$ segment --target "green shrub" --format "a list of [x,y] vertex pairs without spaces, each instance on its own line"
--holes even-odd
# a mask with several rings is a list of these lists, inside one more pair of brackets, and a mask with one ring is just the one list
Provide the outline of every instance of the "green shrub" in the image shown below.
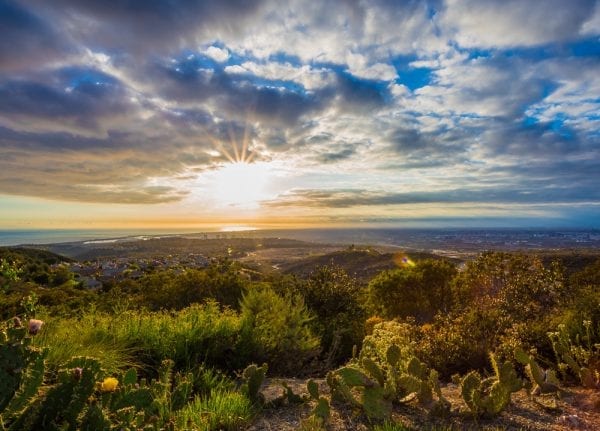
[[166,309],[182,309],[196,303],[202,303],[209,300],[215,301],[222,305],[235,309],[239,307],[239,302],[247,286],[247,280],[240,275],[239,265],[230,261],[219,261],[204,269],[197,269],[187,268],[183,273],[177,273],[173,270],[167,270],[145,275],[137,281],[126,280],[111,288],[116,293],[125,294],[131,297],[138,308],[145,307],[155,311]]
[[321,346],[327,363],[326,366],[331,366],[349,358],[355,345],[360,346],[364,335],[364,323],[366,316],[361,297],[363,290],[357,279],[349,276],[343,268],[333,265],[320,267],[313,271],[305,282],[298,286],[307,307],[316,315],[311,325],[314,330],[321,338]]
[[309,326],[312,317],[306,308],[301,298],[288,296],[282,297],[278,295],[268,286],[255,286],[245,294],[241,303],[242,337],[240,348],[240,354],[250,356],[255,363],[267,362],[272,370],[277,373],[293,374],[298,372],[309,360],[315,357],[319,349],[319,338],[314,335]]
[[390,319],[412,317],[419,322],[426,322],[431,320],[436,313],[449,310],[452,302],[452,291],[450,287],[451,282],[456,273],[456,269],[451,263],[441,260],[424,260],[418,262],[415,266],[381,272],[368,285],[368,302],[371,313]]

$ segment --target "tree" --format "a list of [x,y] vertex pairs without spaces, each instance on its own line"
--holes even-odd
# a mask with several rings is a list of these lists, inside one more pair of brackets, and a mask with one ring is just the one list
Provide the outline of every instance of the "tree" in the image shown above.
[[371,312],[389,319],[398,318],[414,317],[420,323],[431,321],[435,314],[441,311],[447,311],[452,303],[452,297],[451,282],[457,272],[453,264],[443,260],[428,260],[418,261],[415,266],[396,269],[382,272],[369,283],[368,290],[368,302]]
[[359,345],[364,337],[364,323],[366,314],[360,298],[363,289],[356,279],[348,275],[344,269],[335,265],[321,266],[311,273],[308,279],[300,287],[305,302],[309,309],[316,314],[317,318],[312,324],[321,337],[321,344],[324,352],[327,352],[330,361],[335,362],[350,357],[354,345]]

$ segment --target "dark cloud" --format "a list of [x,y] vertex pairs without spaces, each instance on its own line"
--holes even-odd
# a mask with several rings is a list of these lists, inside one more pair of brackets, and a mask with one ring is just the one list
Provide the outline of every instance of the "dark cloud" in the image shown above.
[[389,97],[389,93],[387,87],[379,83],[372,81],[357,78],[347,73],[338,73],[337,80],[336,94],[340,95],[342,108],[343,110],[370,111],[384,106]]
[[101,128],[100,120],[104,117],[124,116],[134,110],[132,105],[127,97],[126,91],[117,80],[104,74],[91,70],[83,69],[79,70],[71,68],[40,76],[38,81],[15,79],[0,81],[0,112],[5,119],[14,120],[19,122],[23,121],[40,124],[45,123],[53,127],[52,123],[61,122],[76,128],[91,130],[97,130]]
[[193,0],[117,0],[108,2],[101,0],[56,0],[50,4],[43,0],[25,0],[31,7],[43,11],[49,18],[64,25],[71,24],[68,28],[71,37],[92,47],[97,46],[113,51],[123,51],[138,55],[152,53],[176,52],[184,48],[197,45],[198,38],[213,33],[213,40],[219,34],[235,34],[243,29],[243,24],[251,19],[253,14],[260,6],[262,0],[223,0],[215,1]]
[[0,27],[2,34],[0,38],[0,72],[5,72],[23,69],[62,57],[66,53],[67,49],[57,32],[43,19],[24,7],[19,2],[0,0]]
[[600,197],[600,192],[596,189],[581,189],[579,184],[573,184],[569,187],[562,184],[543,184],[532,184],[531,188],[519,186],[514,188],[473,187],[469,186],[457,189],[434,191],[395,193],[353,189],[323,190],[295,190],[279,196],[275,200],[263,202],[264,206],[277,208],[292,207],[327,208],[348,208],[360,206],[376,207],[377,206],[437,203],[465,203],[478,204],[485,203],[508,204],[538,204],[562,202],[597,201]]

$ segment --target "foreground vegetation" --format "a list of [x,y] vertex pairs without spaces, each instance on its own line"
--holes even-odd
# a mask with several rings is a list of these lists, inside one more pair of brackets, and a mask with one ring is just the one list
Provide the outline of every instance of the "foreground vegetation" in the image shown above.
[[[216,260],[208,268],[179,271],[159,271],[105,286],[97,293],[80,288],[55,255],[14,251],[0,254],[0,308],[2,315],[0,342],[0,381],[5,382],[0,393],[0,429],[243,429],[266,410],[297,403],[310,404],[310,412],[301,425],[301,429],[327,429],[334,406],[344,406],[360,414],[365,424],[377,430],[405,429],[403,424],[393,424],[395,410],[402,406],[419,409],[433,424],[459,417],[469,426],[502,414],[510,405],[514,393],[523,389],[548,408],[548,397],[559,397],[572,385],[598,390],[600,374],[600,261],[569,271],[558,261],[546,262],[532,254],[484,253],[460,268],[448,261],[399,259],[398,268],[381,272],[365,283],[337,267],[317,267],[305,278],[250,272],[232,261]],[[303,396],[284,385],[279,396],[267,400],[259,390],[266,376],[325,377],[325,390],[309,379]],[[457,385],[461,399],[460,405],[446,397],[441,389],[447,384]]]

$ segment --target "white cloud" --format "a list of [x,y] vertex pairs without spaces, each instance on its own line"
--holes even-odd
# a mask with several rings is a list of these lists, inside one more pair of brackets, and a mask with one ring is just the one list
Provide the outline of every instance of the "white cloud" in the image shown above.
[[547,0],[542,3],[536,0],[508,0],[500,2],[493,0],[447,0],[445,9],[441,17],[442,26],[449,36],[453,36],[462,47],[496,47],[529,46],[572,39],[577,36],[590,14],[593,2],[586,0]]
[[209,46],[204,52],[205,55],[220,63],[222,63],[228,60],[230,56],[230,55],[229,51],[225,48],[221,48],[214,46]]
[[397,71],[392,65],[383,63],[369,64],[367,59],[363,55],[352,53],[348,53],[346,59],[348,67],[348,71],[355,76],[365,79],[389,81],[396,79],[397,75]]
[[239,65],[226,66],[225,72],[231,74],[249,74],[270,80],[276,80],[291,81],[299,83],[307,90],[315,90],[323,87],[333,82],[333,73],[329,70],[322,68],[313,68],[307,65],[298,66],[294,66],[289,63],[277,63],[273,62],[269,63],[261,64],[249,61]]

